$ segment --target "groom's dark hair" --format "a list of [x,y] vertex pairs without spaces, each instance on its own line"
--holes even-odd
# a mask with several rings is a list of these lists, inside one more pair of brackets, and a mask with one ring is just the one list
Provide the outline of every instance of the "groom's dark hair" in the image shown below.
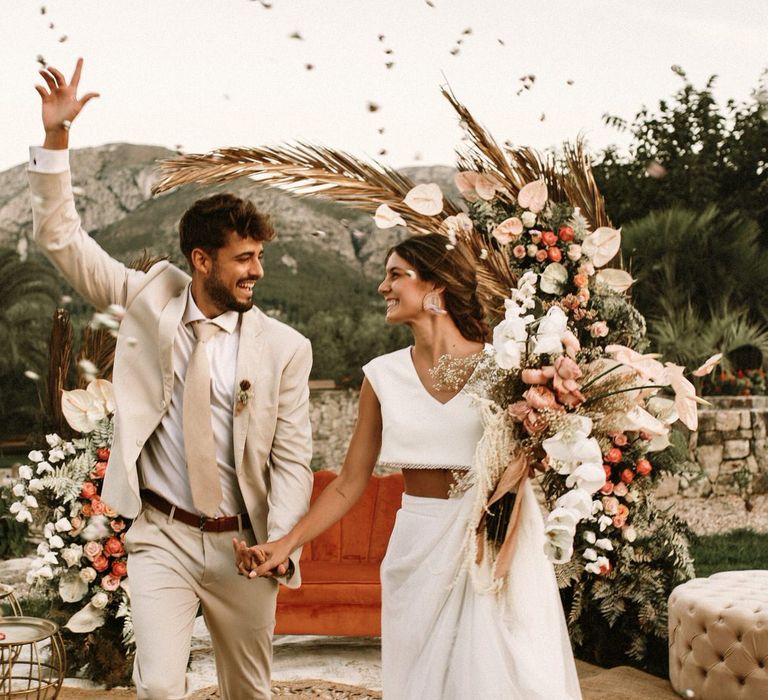
[[179,238],[181,250],[191,265],[191,253],[194,248],[201,248],[214,257],[217,250],[224,246],[229,232],[234,231],[242,238],[249,237],[258,241],[271,241],[276,234],[269,216],[263,213],[250,201],[228,193],[222,193],[198,200],[184,213],[179,223]]

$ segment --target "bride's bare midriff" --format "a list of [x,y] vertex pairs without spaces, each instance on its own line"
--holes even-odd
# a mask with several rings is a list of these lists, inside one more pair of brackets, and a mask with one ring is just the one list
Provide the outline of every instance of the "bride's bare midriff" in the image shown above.
[[447,499],[449,491],[455,480],[453,471],[446,469],[403,469],[403,474],[405,485],[405,492],[411,496]]

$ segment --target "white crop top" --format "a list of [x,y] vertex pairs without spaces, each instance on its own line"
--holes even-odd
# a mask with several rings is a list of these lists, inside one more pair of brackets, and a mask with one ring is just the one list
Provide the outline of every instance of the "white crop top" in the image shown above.
[[476,447],[483,433],[480,411],[468,393],[463,390],[443,405],[424,388],[411,358],[411,348],[408,347],[373,359],[362,368],[380,403],[383,427],[379,463],[382,467],[408,469],[441,469],[468,470],[472,466]]

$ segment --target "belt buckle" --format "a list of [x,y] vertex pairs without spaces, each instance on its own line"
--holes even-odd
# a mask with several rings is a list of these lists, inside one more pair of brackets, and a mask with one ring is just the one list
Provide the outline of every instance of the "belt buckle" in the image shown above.
[[203,515],[205,514],[200,514],[199,519],[199,530],[203,532],[208,521],[212,519],[207,516]]

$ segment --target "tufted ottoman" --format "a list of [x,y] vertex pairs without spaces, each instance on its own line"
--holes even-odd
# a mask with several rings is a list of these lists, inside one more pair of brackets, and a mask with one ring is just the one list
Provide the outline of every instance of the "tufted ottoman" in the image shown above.
[[768,699],[768,569],[718,573],[706,578],[698,578],[674,588],[669,600],[669,667],[671,684],[678,693],[693,691],[696,700],[755,700]]

